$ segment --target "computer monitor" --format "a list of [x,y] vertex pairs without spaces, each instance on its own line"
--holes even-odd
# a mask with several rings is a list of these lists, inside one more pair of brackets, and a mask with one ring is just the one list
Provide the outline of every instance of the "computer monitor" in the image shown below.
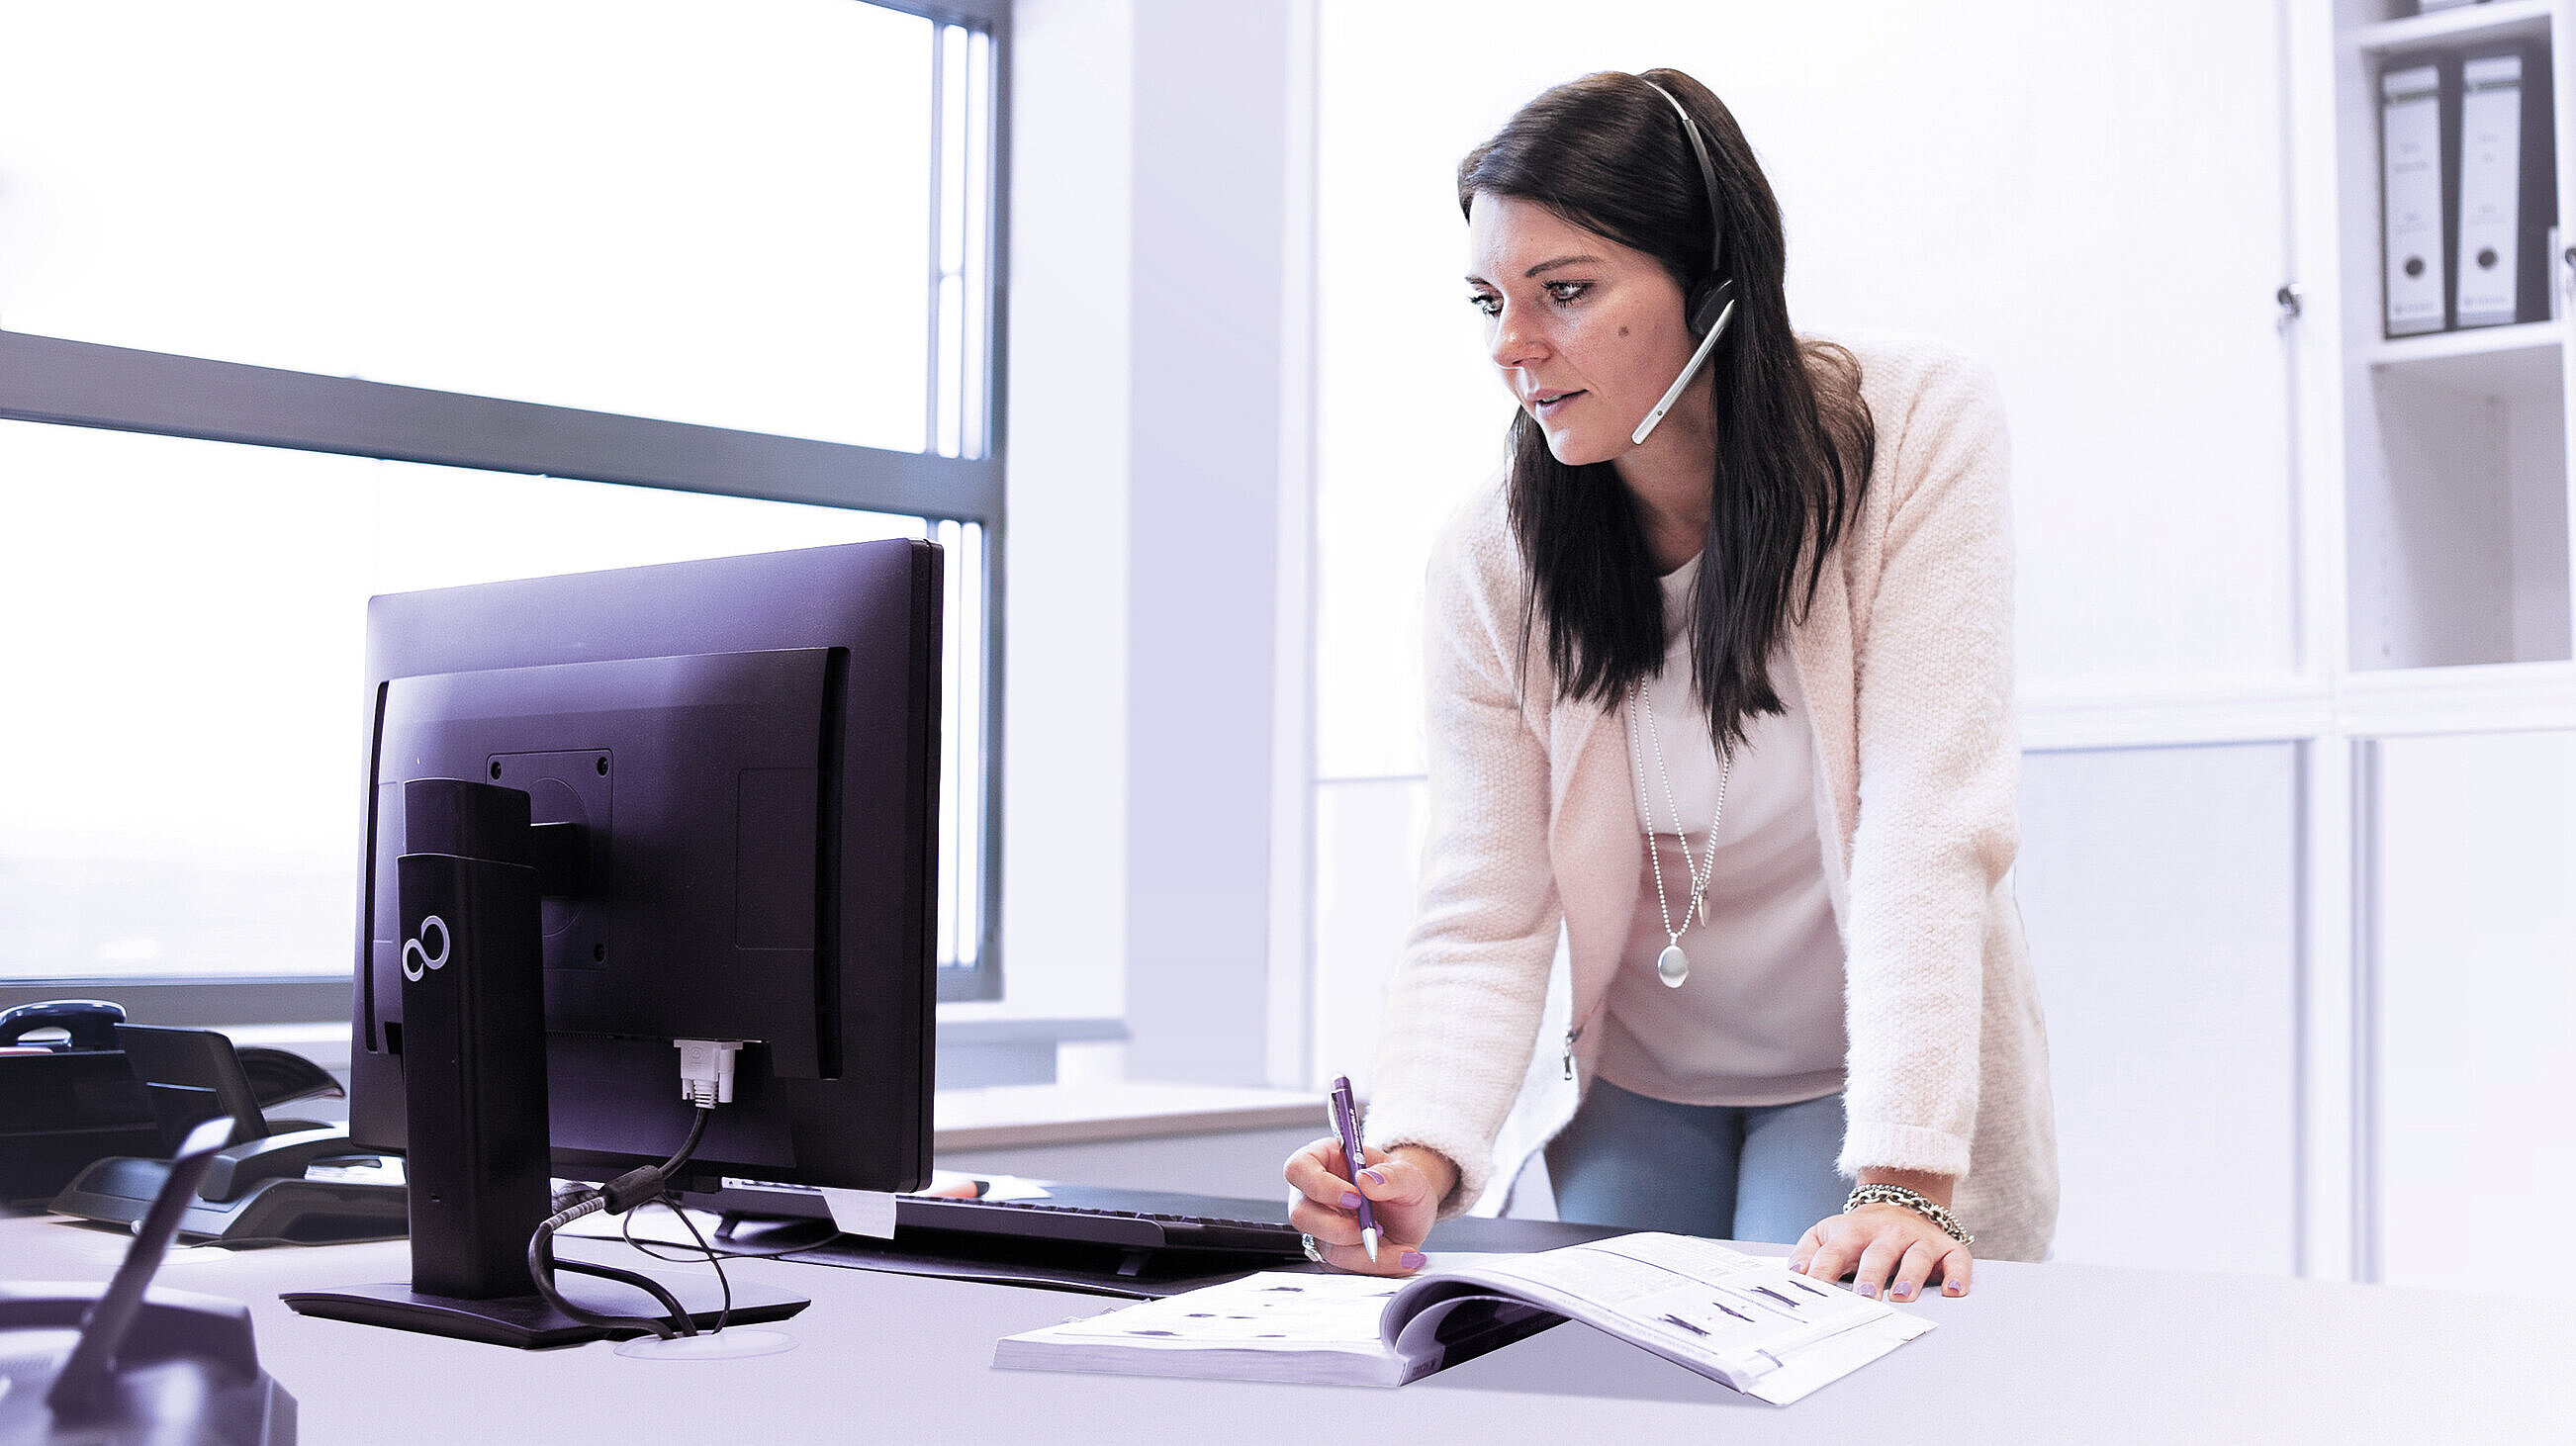
[[[369,609],[365,829],[353,1009],[351,1137],[358,1146],[397,1153],[416,1145],[426,1068],[432,1113],[451,1095],[507,1124],[513,1052],[472,1045],[406,1050],[405,987],[444,963],[460,921],[402,917],[401,856],[470,853],[456,818],[407,816],[433,807],[425,780],[463,780],[526,810],[500,855],[534,871],[534,971],[541,971],[545,1137],[554,1174],[596,1179],[666,1159],[694,1120],[680,1089],[676,1040],[742,1041],[731,1103],[710,1112],[688,1178],[710,1186],[723,1175],[884,1192],[919,1188],[930,1170],[942,556],[934,543],[896,540],[378,596]],[[416,1168],[412,1196],[417,1280],[425,1201]],[[536,1007],[533,979],[525,1006],[484,999],[485,1020]]]

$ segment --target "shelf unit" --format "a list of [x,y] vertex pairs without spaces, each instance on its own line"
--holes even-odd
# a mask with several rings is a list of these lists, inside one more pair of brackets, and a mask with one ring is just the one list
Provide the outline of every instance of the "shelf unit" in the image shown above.
[[[2294,217],[2320,244],[2302,252],[2316,296],[2301,344],[2310,370],[2307,560],[2316,573],[2307,675],[2324,694],[2327,723],[2307,739],[2303,908],[2304,1270],[2405,1284],[2498,1289],[2473,1262],[2444,1258],[2460,1229],[2544,1206],[2564,1182],[2533,1179],[2498,1141],[2553,1129],[2561,1078],[2576,1065],[2576,1017],[2562,1007],[2576,950],[2576,917],[2559,882],[2576,849],[2561,799],[2576,789],[2576,507],[2576,319],[2576,225],[2576,0],[2503,0],[2414,15],[2415,0],[2291,0],[2292,32],[2306,37],[2291,63],[2312,77],[2292,133],[2330,96],[2331,132],[2299,151],[2320,181]],[[2558,208],[2551,220],[2549,319],[2387,340],[2383,325],[2380,74],[2392,62],[2475,55],[2506,43],[2544,48]],[[2512,1015],[2513,1033],[2464,1029],[2455,999]]]
[[2468,52],[2508,42],[2549,48],[2558,195],[2576,186],[2576,148],[2568,137],[2571,66],[2560,0],[2511,0],[2415,15],[2412,0],[2338,0],[2335,6],[2336,230],[2341,271],[2342,387],[2346,667],[2354,673],[2490,665],[2565,668],[2576,655],[2576,592],[2570,588],[2570,386],[2567,264],[2553,259],[2552,319],[2386,340],[2382,327],[2379,74],[2390,61]]

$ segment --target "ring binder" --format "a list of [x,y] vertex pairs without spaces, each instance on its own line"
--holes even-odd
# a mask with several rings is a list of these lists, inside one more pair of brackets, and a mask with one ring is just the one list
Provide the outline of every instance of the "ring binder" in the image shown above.
[[2550,130],[2548,60],[2540,47],[2517,47],[2498,52],[2464,54],[2460,62],[2459,190],[2454,323],[2463,328],[2545,320],[2550,313],[2548,220],[2555,210],[2554,153]]
[[2457,66],[2437,59],[2393,60],[2381,74],[2383,265],[2385,289],[2384,328],[2390,338],[2442,331],[2449,326],[2449,273],[2446,166],[2447,96]]

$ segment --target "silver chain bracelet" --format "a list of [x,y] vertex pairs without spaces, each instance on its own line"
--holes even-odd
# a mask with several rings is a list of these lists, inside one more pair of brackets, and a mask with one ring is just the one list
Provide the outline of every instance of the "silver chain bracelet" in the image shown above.
[[1966,1230],[1950,1210],[1923,1193],[1901,1185],[1878,1183],[1860,1185],[1851,1192],[1844,1208],[1848,1212],[1865,1204],[1878,1203],[1894,1204],[1913,1211],[1930,1220],[1948,1236],[1962,1245],[1973,1245],[1975,1237]]

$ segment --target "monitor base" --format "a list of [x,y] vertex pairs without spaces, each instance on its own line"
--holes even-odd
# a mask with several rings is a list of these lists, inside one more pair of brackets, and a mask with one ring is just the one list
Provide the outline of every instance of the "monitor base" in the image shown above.
[[[538,1295],[476,1300],[417,1292],[406,1282],[386,1282],[326,1291],[287,1292],[279,1298],[300,1314],[458,1338],[523,1349],[540,1349],[645,1335],[641,1330],[602,1327],[568,1317]],[[718,1282],[702,1277],[683,1277],[659,1282],[679,1299],[701,1331],[713,1330],[721,1313],[729,1325],[775,1322],[797,1314],[810,1303],[808,1297],[739,1282],[732,1287],[732,1309],[726,1314]],[[660,1314],[654,1304],[631,1288],[567,1273],[558,1278],[558,1288],[571,1300],[589,1309],[622,1314]]]

